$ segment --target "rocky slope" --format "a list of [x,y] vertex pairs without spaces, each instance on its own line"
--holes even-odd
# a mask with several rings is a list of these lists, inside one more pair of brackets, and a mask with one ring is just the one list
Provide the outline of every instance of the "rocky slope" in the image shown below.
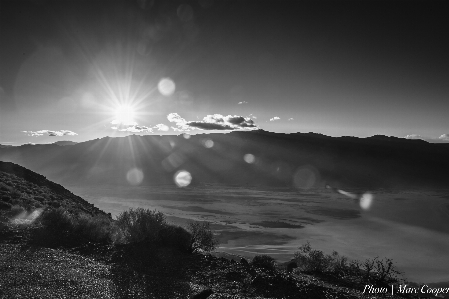
[[80,197],[75,195],[71,192],[60,185],[48,180],[43,176],[19,165],[13,163],[0,161],[0,207],[4,210],[10,209],[14,206],[20,206],[25,208],[29,211],[40,208],[41,209],[48,207],[63,207],[68,210],[79,211],[90,215],[107,214]]

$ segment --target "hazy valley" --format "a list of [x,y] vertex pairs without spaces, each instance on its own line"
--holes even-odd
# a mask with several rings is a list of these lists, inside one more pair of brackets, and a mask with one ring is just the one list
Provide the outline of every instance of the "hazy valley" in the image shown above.
[[[220,250],[249,257],[259,253],[269,254],[285,262],[298,247],[308,241],[325,252],[336,250],[350,257],[361,259],[375,256],[392,258],[410,280],[426,282],[448,281],[449,277],[445,266],[449,261],[445,253],[449,247],[447,222],[449,215],[447,180],[449,168],[447,145],[379,136],[371,138],[334,138],[316,134],[277,134],[259,131],[224,134],[165,136],[131,136],[123,138],[105,138],[68,146],[40,145],[0,149],[0,159],[21,164],[67,186],[72,191],[102,209],[115,215],[131,207],[142,207],[159,210],[167,214],[173,222],[184,223],[187,219],[206,220],[211,222],[221,242]],[[361,200],[365,193],[370,195],[370,204],[363,206]]]

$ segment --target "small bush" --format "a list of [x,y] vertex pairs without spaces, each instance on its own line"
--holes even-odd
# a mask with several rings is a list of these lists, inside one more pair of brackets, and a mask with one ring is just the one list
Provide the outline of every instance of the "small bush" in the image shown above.
[[90,242],[99,243],[109,244],[113,242],[113,236],[115,235],[114,228],[110,219],[106,216],[100,215],[93,217],[85,214],[81,214],[75,221],[74,229],[72,233],[78,239],[80,243]]
[[185,229],[179,226],[171,225],[167,225],[159,231],[159,235],[158,239],[161,244],[167,246],[177,249],[181,251],[186,252],[190,251],[191,247],[192,235]]
[[0,210],[10,210],[12,206],[11,204],[6,202],[0,201]]
[[72,235],[74,229],[74,225],[72,217],[70,216],[68,212],[62,209],[58,209],[56,210],[47,210],[42,213],[36,222],[39,226],[34,229],[31,239],[31,242],[43,246],[54,247],[63,245],[66,246],[69,244],[74,242]]
[[17,190],[13,190],[11,193],[11,197],[15,199],[18,199],[22,197],[22,193],[21,192]]
[[[321,272],[326,272],[330,274],[332,274],[336,276],[342,277],[350,273],[350,263],[348,262],[348,258],[344,256],[340,256],[338,252],[334,251],[333,251],[332,255],[329,255],[319,254],[321,257],[321,265],[322,263],[321,269],[322,267]],[[313,253],[311,256],[314,257]],[[312,271],[314,270],[309,270]],[[319,272],[321,271],[316,271]]]
[[62,208],[54,209],[47,210],[41,215],[40,220],[41,223],[47,230],[52,232],[56,236],[64,238],[69,236],[75,229],[75,223],[72,216],[68,212]]
[[296,252],[294,258],[298,265],[298,266],[302,271],[314,273],[323,273],[333,269],[333,260],[332,256],[326,255],[321,251],[319,250],[312,249],[310,243],[308,242],[300,247],[299,246],[299,251]]
[[125,242],[130,243],[140,242],[145,240],[148,241],[156,241],[159,235],[160,230],[166,226],[166,222],[165,215],[160,212],[141,208],[137,208],[122,212],[117,218],[117,223],[118,227],[122,230]]
[[372,281],[379,285],[383,285],[392,284],[399,282],[400,280],[398,276],[402,273],[396,269],[392,260],[388,258],[382,260],[377,257],[370,260],[366,260],[365,264],[365,269],[368,281]]
[[271,256],[265,255],[256,255],[251,262],[251,266],[252,265],[256,267],[274,271],[276,268],[276,264],[275,260]]
[[191,248],[191,252],[198,251],[202,251],[209,252],[215,250],[216,246],[218,242],[211,231],[209,222],[192,222],[188,224],[188,229],[192,235]]
[[61,204],[58,202],[54,201],[49,204],[52,206],[52,207],[57,209],[61,207]]
[[34,200],[38,201],[42,203],[45,201],[45,198],[41,196],[34,196]]
[[34,241],[42,245],[51,247],[60,245],[69,247],[82,245],[88,242],[108,244],[115,242],[120,235],[118,229],[108,217],[102,215],[92,216],[85,214],[73,215],[62,207],[57,209],[51,209],[47,210],[40,216],[39,221],[42,227],[35,231]]
[[370,283],[377,286],[383,286],[396,283],[400,281],[397,275],[402,274],[396,270],[391,259],[380,260],[377,257],[373,259],[367,259],[362,263],[356,260],[350,261],[345,257],[340,255],[335,251],[330,255],[326,255],[321,251],[312,249],[308,241],[306,244],[301,246],[298,252],[295,253],[295,261],[298,265],[298,268],[303,271],[320,274],[324,273],[339,277],[350,276],[355,277],[363,283]]

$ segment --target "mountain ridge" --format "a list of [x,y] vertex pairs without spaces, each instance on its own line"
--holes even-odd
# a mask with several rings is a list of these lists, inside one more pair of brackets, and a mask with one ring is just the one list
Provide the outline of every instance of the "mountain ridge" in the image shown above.
[[333,137],[312,133],[281,134],[259,130],[250,132],[237,131],[225,134],[220,133],[189,135],[132,135],[124,137],[106,137],[79,143],[69,146],[45,145],[30,145],[0,149],[0,160],[17,163],[40,173],[61,184],[107,184],[130,185],[127,176],[134,169],[141,171],[143,178],[139,185],[175,185],[174,177],[178,171],[184,170],[189,172],[192,178],[191,184],[216,183],[247,186],[251,185],[299,188],[305,187],[297,182],[308,178],[303,176],[315,177],[310,187],[319,188],[327,185],[349,188],[448,188],[445,178],[449,176],[449,144],[431,143],[421,140],[412,140],[378,135],[368,138],[346,137]]

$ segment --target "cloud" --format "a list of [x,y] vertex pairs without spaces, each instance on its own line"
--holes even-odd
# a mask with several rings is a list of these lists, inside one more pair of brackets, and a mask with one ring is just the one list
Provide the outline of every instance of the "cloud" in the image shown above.
[[293,118],[289,118],[288,121],[293,121],[295,119]]
[[154,128],[159,130],[160,131],[168,131],[169,129],[169,127],[163,124],[157,124],[157,125],[152,128]]
[[220,114],[207,115],[202,121],[187,121],[181,117],[176,113],[171,113],[166,117],[170,122],[174,122],[177,126],[177,128],[171,128],[175,131],[186,131],[194,129],[194,128],[202,130],[251,130],[258,129],[253,120],[247,117],[237,116],[238,115],[231,116],[233,115],[224,116]]
[[407,135],[403,138],[410,139],[424,139],[421,135],[415,134],[409,134],[411,135]]
[[409,134],[411,135],[407,135],[403,138],[417,140],[423,140],[427,142],[434,143],[446,143],[448,140],[449,142],[449,134],[443,134],[437,138],[433,137],[422,136],[417,134]]
[[240,105],[243,104],[248,104],[248,102],[246,101],[242,101],[237,103]]
[[61,130],[57,131],[51,130],[41,130],[37,131],[21,131],[29,136],[37,137],[40,136],[44,136],[44,135],[53,137],[58,136],[73,136],[78,135],[77,133],[67,130]]
[[177,131],[179,130],[184,131],[188,131],[192,129],[187,125],[187,121],[178,114],[176,113],[170,113],[167,117],[168,121],[175,123],[178,128],[179,129],[174,131]]
[[449,141],[449,134],[442,134],[439,138],[440,140],[444,140]]
[[232,126],[223,124],[216,123],[200,122],[202,121],[198,122],[191,122],[188,124],[189,126],[204,130],[233,130],[233,128]]
[[276,116],[272,118],[269,120],[272,121],[280,120],[280,118]]
[[146,127],[147,126],[133,125],[126,125],[120,124],[122,125],[110,127],[113,129],[123,132],[143,133],[151,133],[153,132],[152,128]]
[[152,128],[147,127],[145,126],[136,125],[129,127],[125,130],[121,130],[124,131],[139,133],[145,133],[143,132],[151,133],[153,132]]
[[151,133],[153,132],[152,128],[151,128],[144,126],[139,125],[135,122],[130,122],[124,123],[117,120],[113,120],[111,123],[113,126],[110,128],[123,132],[143,133]]

